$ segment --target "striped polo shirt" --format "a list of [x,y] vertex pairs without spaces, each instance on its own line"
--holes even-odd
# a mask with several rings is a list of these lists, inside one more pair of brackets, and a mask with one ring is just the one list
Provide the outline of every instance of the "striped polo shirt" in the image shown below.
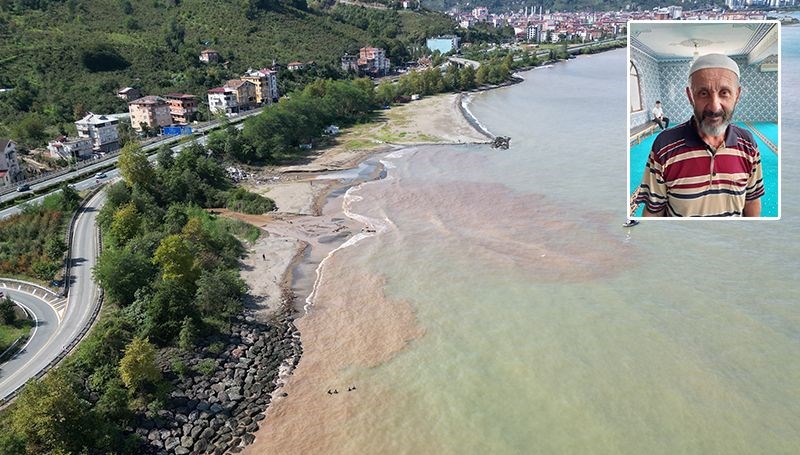
[[698,216],[742,216],[745,202],[757,199],[764,194],[760,155],[757,145],[750,132],[734,125],[727,127],[724,144],[715,150],[701,139],[692,120],[660,133],[653,144],[636,202],[643,203],[650,212],[658,212],[666,208],[665,216],[677,217]]

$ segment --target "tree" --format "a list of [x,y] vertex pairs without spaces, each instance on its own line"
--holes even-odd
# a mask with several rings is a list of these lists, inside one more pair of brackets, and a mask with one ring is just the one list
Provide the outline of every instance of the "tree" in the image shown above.
[[384,80],[386,81],[381,82],[375,90],[375,98],[379,104],[384,105],[388,105],[392,103],[396,97],[396,89],[392,82]]
[[145,318],[144,331],[152,340],[160,345],[165,345],[171,343],[179,333],[184,317],[197,317],[196,310],[192,303],[193,293],[189,292],[183,284],[173,280],[162,280],[157,283],[153,296],[144,296]]
[[156,347],[146,338],[135,337],[126,348],[123,358],[120,360],[119,369],[120,376],[125,387],[132,393],[139,394],[143,394],[148,386],[155,385],[161,378],[161,372],[156,363]]
[[76,209],[80,203],[81,197],[79,193],[70,185],[65,182],[60,186],[61,194],[61,207],[62,211],[69,213]]
[[475,87],[475,72],[474,68],[470,65],[466,65],[460,72],[460,88],[463,90],[469,90]]
[[164,145],[159,148],[157,155],[157,163],[159,169],[165,171],[169,171],[174,163],[173,151],[168,145]]
[[475,78],[475,82],[479,87],[487,83],[489,79],[489,74],[490,70],[489,68],[489,64],[482,64],[478,69]]
[[197,273],[194,267],[194,259],[188,243],[181,235],[169,235],[162,240],[156,250],[152,260],[153,264],[160,266],[163,280],[175,280],[187,286],[193,285],[196,278]]
[[120,246],[124,246],[127,242],[133,238],[139,233],[142,222],[135,203],[129,202],[117,210],[114,214],[110,229],[110,233],[115,243]]
[[242,308],[242,298],[247,290],[246,284],[239,276],[237,271],[223,268],[219,268],[209,271],[204,271],[197,283],[198,285],[195,301],[197,307],[203,315],[212,317],[217,316],[229,317],[237,313]]
[[187,316],[184,319],[179,333],[178,346],[183,350],[187,351],[191,350],[198,336],[198,329],[193,319]]
[[144,252],[135,251],[129,248],[108,248],[103,250],[93,271],[94,277],[104,290],[106,298],[111,302],[123,307],[131,304],[135,299],[134,294],[138,289],[147,285],[155,274],[155,270],[151,262]]
[[10,298],[6,296],[4,299],[0,300],[0,320],[2,320],[3,324],[10,325],[16,323],[16,317],[15,310],[16,306]]
[[144,188],[151,188],[155,177],[153,169],[150,164],[145,153],[137,143],[129,143],[122,148],[119,157],[118,165],[121,175],[128,186],[131,187],[138,185]]
[[92,430],[90,405],[77,394],[74,381],[63,367],[52,370],[41,380],[34,380],[27,385],[17,399],[9,418],[11,431],[23,436],[29,453],[83,453],[88,441],[92,441]]
[[67,246],[64,240],[61,236],[55,235],[49,237],[45,242],[44,248],[45,254],[50,260],[55,261],[59,261],[63,259],[63,255],[67,248]]

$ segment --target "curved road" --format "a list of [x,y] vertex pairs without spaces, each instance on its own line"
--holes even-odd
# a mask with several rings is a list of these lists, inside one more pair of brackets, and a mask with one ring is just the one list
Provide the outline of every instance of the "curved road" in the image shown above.
[[18,304],[24,307],[34,317],[35,325],[31,337],[15,357],[0,365],[0,398],[6,397],[6,383],[10,384],[15,383],[23,366],[30,360],[31,354],[41,351],[59,327],[59,317],[54,308],[39,295],[33,295],[27,291],[10,288],[2,288],[3,292]]
[[67,302],[60,323],[54,310],[50,307],[50,312],[35,302],[35,298],[27,294],[9,290],[12,299],[29,306],[39,320],[37,331],[23,351],[10,361],[3,364],[0,373],[0,400],[7,397],[54,361],[81,333],[82,329],[90,323],[98,301],[99,291],[92,278],[92,271],[99,253],[96,217],[106,197],[105,192],[101,191],[93,197],[80,211],[76,220],[72,240],[70,245],[72,262],[69,279],[71,284]]

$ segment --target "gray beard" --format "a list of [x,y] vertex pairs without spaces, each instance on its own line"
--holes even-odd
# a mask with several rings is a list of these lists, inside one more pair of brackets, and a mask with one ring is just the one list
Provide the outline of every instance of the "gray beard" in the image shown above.
[[723,135],[727,129],[730,124],[730,121],[726,121],[718,126],[712,126],[708,125],[703,122],[700,122],[700,128],[703,133],[709,136],[715,137]]

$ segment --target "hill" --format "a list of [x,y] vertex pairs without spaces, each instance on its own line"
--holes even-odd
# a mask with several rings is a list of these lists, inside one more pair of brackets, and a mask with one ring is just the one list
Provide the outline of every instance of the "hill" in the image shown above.
[[[112,0],[0,0],[0,88],[13,88],[8,92],[0,93],[0,137],[11,137],[29,146],[40,145],[57,134],[72,131],[72,122],[84,112],[126,112],[126,103],[114,96],[116,90],[127,85],[140,88],[143,94],[192,93],[203,99],[206,90],[240,74],[249,67],[269,67],[274,62],[284,65],[290,61],[316,62],[314,66],[302,74],[278,73],[283,93],[316,76],[338,77],[338,58],[345,52],[355,52],[364,45],[384,46],[394,60],[403,60],[423,43],[425,35],[453,32],[455,24],[448,17],[438,13],[370,9],[326,3],[305,4],[305,0],[154,0],[148,1]],[[198,61],[199,51],[209,46],[220,52],[227,64],[205,65]]]

